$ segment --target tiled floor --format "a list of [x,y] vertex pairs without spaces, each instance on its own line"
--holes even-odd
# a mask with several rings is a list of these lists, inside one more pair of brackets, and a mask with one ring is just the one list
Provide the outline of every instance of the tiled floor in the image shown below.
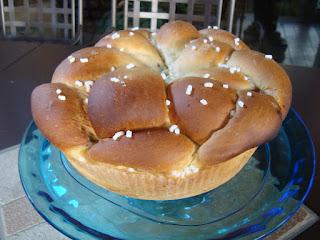
[[320,46],[320,36],[319,38],[320,30],[320,26],[315,24],[310,25],[306,25],[289,21],[284,20],[279,22],[278,29],[282,36],[287,40],[288,46],[286,54],[286,58],[284,63],[292,65],[297,65],[311,67],[315,64],[319,65],[319,63],[315,63],[316,55]]
[[[289,65],[295,65],[309,67],[320,67],[320,23],[304,24],[294,19],[290,19],[282,17],[280,17],[278,21],[277,28],[281,35],[287,42],[288,46],[285,52],[285,57],[282,63]],[[253,14],[246,14],[243,24],[242,32],[239,36],[243,36],[244,30],[252,23],[253,19]]]
[[26,197],[21,185],[18,173],[18,154],[19,148],[16,146],[0,151],[0,168],[1,172],[0,177],[0,239],[3,240],[65,240],[69,239],[57,231],[47,223],[44,220],[34,209]]

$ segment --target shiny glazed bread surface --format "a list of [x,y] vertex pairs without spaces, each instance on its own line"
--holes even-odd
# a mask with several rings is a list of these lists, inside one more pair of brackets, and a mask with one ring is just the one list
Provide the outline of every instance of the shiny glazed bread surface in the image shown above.
[[[209,28],[198,31],[191,24],[181,21],[174,21],[163,25],[157,33],[151,33],[146,30],[126,30],[115,32],[103,38],[93,47],[82,49],[74,53],[60,63],[53,75],[52,82],[39,86],[33,91],[31,99],[33,117],[38,127],[46,137],[69,157],[71,162],[81,173],[100,185],[117,192],[145,199],[172,199],[195,195],[220,185],[235,175],[250,157],[256,148],[276,136],[291,104],[291,83],[285,71],[270,56],[250,50],[240,39],[228,32],[215,28]],[[114,180],[118,178],[120,173],[131,181],[138,182],[149,179],[154,188],[146,191],[145,187]],[[177,186],[185,186],[186,182],[204,184],[198,188],[190,186],[190,191],[185,190],[177,191]],[[214,181],[202,179],[210,173],[221,179]],[[223,172],[224,176],[218,175]]]

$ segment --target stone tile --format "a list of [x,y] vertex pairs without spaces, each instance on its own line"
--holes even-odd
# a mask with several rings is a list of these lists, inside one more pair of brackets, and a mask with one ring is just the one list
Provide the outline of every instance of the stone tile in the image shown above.
[[5,235],[11,235],[31,227],[32,226],[36,225],[42,222],[44,222],[44,220],[34,209],[31,204],[26,197],[25,197],[18,199],[7,204],[3,206],[2,207],[3,216],[4,222],[4,229]]
[[0,240],[1,240],[5,239],[4,226],[3,222],[4,223],[2,211],[2,209],[0,206]]
[[18,233],[6,238],[5,240],[70,240],[69,238],[59,232],[47,223],[43,223],[41,224],[33,227],[27,230]]
[[0,168],[1,172],[0,177],[0,206],[5,204],[11,201],[19,198],[25,195],[21,185],[19,177],[18,168],[18,157],[19,147],[15,146],[1,151],[0,154]]

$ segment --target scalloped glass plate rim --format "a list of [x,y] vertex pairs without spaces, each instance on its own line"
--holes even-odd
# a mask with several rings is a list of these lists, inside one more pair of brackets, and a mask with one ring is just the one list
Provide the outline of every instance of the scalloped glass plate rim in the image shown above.
[[[312,161],[313,167],[312,172],[308,186],[303,196],[295,208],[288,214],[286,218],[275,227],[257,238],[255,239],[262,239],[274,232],[278,230],[281,227],[287,222],[289,221],[292,216],[296,213],[303,203],[308,195],[312,187],[315,176],[316,157],[314,143],[313,144],[313,139],[308,128],[307,127],[301,116],[292,108],[290,108],[290,111],[292,111],[295,117],[296,117],[303,127],[309,142],[312,153]],[[50,220],[45,214],[40,211],[42,210],[38,208],[34,202],[32,197],[28,192],[26,188],[25,184],[22,180],[22,177],[20,165],[19,163],[19,173],[20,181],[22,185],[23,189],[26,194],[27,197],[34,208],[45,220],[48,223],[60,232],[72,239],[76,239],[75,237],[65,231]],[[22,143],[25,138],[27,134],[27,130],[23,135],[22,139]],[[28,125],[26,129],[30,129],[29,128],[33,122],[32,120]],[[111,238],[108,239],[120,239],[118,238],[112,237],[111,235],[107,235]],[[21,151],[21,147],[19,150],[19,157],[20,159]]]

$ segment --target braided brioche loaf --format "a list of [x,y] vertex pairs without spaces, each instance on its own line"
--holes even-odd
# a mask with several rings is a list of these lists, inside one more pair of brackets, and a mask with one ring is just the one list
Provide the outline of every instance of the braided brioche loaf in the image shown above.
[[157,33],[151,33],[146,30],[125,30],[116,32],[103,38],[93,47],[81,49],[62,61],[53,74],[52,82],[36,87],[32,94],[32,114],[37,125],[44,135],[65,154],[73,166],[82,174],[92,181],[114,192],[142,199],[177,199],[196,195],[208,191],[221,185],[237,174],[246,163],[259,145],[264,143],[276,136],[283,120],[286,116],[291,102],[291,85],[287,73],[269,56],[250,50],[241,40],[230,33],[214,27],[198,31],[190,24],[182,21],[175,21],[163,25]]

